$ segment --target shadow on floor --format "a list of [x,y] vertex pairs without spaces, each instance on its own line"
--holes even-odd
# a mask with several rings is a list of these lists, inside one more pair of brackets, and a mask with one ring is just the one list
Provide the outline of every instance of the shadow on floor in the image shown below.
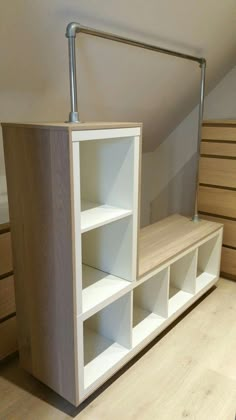
[[23,389],[30,394],[56,408],[71,417],[75,417],[86,407],[92,402],[107,388],[132,366],[142,357],[157,343],[165,336],[190,312],[203,300],[217,288],[214,286],[189,308],[175,321],[164,331],[149,344],[137,355],[114,375],[85,401],[78,407],[76,408],[46,386],[38,381],[32,376],[19,367],[19,361],[17,353],[0,363],[0,375],[9,382],[14,384],[21,389]]

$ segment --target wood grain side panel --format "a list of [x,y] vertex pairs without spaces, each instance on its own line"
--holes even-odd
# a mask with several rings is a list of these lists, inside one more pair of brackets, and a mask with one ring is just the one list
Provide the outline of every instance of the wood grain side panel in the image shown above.
[[11,244],[11,236],[10,232],[6,232],[8,233],[4,233],[0,234],[0,276],[1,276],[12,271],[13,269],[12,255]]
[[200,214],[201,219],[210,221],[222,224],[224,225],[223,238],[223,244],[228,246],[235,247],[236,249],[236,220],[231,220],[223,218],[207,215],[202,214],[201,216]]
[[0,319],[1,319],[15,312],[15,300],[14,283],[14,279],[12,275],[1,280],[0,281]]
[[1,323],[0,324],[0,361],[14,352],[17,351],[17,343],[16,322],[16,318],[15,316]]
[[236,191],[201,186],[199,187],[198,204],[198,208],[200,212],[203,212],[232,218],[236,218]]
[[201,157],[200,159],[199,174],[199,182],[203,184],[236,188],[236,160],[226,159],[219,159],[215,158]]
[[201,143],[201,154],[204,155],[220,156],[227,157],[236,157],[236,144],[234,143],[226,143],[208,142],[204,141],[202,142]]
[[223,246],[222,249],[221,268],[221,270],[222,272],[230,274],[232,276],[236,276],[236,249],[227,248]]
[[236,126],[230,127],[225,127],[219,126],[215,125],[217,126],[210,126],[212,127],[207,126],[203,126],[202,129],[202,139],[207,140],[213,140],[232,141],[236,141]]
[[4,127],[3,132],[11,227],[13,245],[16,291],[16,304],[19,329],[19,342],[21,363],[25,368],[69,401],[75,404],[75,378],[74,335],[72,245],[69,139],[68,132],[54,129],[48,129]]

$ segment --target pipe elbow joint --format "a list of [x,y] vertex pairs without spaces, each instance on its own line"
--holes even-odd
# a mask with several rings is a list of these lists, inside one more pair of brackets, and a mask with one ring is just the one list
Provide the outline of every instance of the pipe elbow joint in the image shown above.
[[202,57],[200,63],[201,68],[202,66],[206,66],[206,59]]
[[75,38],[76,36],[76,32],[77,34],[80,30],[80,24],[75,22],[71,22],[67,25],[66,30],[66,34],[64,35],[68,38]]

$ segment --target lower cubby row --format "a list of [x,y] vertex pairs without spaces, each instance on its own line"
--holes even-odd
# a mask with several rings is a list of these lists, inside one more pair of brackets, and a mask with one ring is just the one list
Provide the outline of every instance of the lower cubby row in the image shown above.
[[84,381],[84,390],[88,388],[102,377],[129,353],[162,327],[164,323],[183,308],[188,306],[190,301],[217,278],[219,266],[220,239],[219,234],[199,247],[178,259],[145,281],[136,282],[135,287],[130,291],[101,310],[83,322]]

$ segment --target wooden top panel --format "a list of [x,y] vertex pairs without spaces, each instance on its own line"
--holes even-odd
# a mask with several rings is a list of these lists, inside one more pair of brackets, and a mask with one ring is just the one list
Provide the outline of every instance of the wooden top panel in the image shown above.
[[0,124],[4,127],[9,126],[30,128],[34,127],[35,128],[53,128],[72,131],[86,130],[97,129],[106,129],[119,128],[123,128],[142,127],[142,123],[128,122],[83,122],[75,124],[62,122],[39,122],[31,123],[33,122],[25,123],[4,123],[4,122]]
[[236,125],[236,120],[228,119],[223,119],[219,120],[215,119],[216,120],[204,120],[203,122],[203,126],[207,126],[208,125],[212,126],[217,125],[231,125],[229,126],[234,125]]
[[177,215],[173,215],[161,221],[141,229],[139,240],[139,277],[141,277],[168,261],[175,256],[186,250],[210,234],[220,229],[223,225],[216,223],[202,220],[198,224],[183,216]]

